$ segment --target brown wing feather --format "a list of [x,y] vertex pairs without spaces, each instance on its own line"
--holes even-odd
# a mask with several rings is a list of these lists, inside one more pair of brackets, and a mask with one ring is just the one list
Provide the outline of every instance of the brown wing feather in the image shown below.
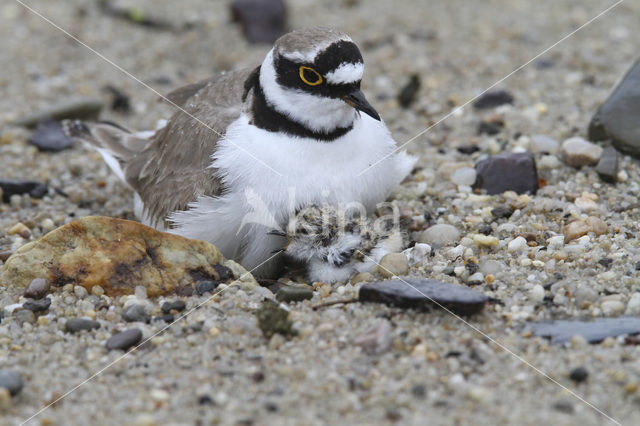
[[137,191],[145,205],[145,212],[155,225],[165,219],[172,211],[185,210],[190,202],[195,201],[198,196],[218,196],[225,190],[214,169],[208,168],[211,163],[211,156],[215,151],[217,143],[228,127],[241,114],[244,83],[253,70],[242,70],[223,74],[218,79],[212,79],[195,91],[191,97],[183,101],[184,110],[216,130],[218,134],[182,111],[177,111],[163,128],[154,135],[147,146],[126,164],[125,176],[128,183]]

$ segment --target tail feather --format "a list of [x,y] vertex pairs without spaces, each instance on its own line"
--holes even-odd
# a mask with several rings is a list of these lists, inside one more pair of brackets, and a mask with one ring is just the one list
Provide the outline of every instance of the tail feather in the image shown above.
[[87,122],[76,120],[64,120],[62,124],[64,132],[73,140],[79,141],[89,145],[101,154],[103,158],[108,165],[117,175],[122,180],[126,183],[124,172],[127,162],[145,147],[148,142],[148,139],[137,134],[135,134],[113,123],[107,122]]

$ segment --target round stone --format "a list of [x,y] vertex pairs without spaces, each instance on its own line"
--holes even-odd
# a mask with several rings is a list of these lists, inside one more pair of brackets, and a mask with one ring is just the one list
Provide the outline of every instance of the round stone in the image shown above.
[[42,278],[34,278],[25,290],[24,295],[26,297],[35,299],[39,299],[46,295],[50,288],[50,283],[46,279]]
[[0,388],[7,389],[12,396],[16,395],[22,390],[23,386],[23,381],[21,377],[17,372],[9,370],[0,370]]
[[460,238],[461,234],[455,226],[447,224],[436,224],[421,233],[417,235],[417,242],[442,246],[451,245],[457,242]]
[[527,246],[527,241],[524,237],[520,236],[509,242],[507,247],[509,251],[513,252],[518,251],[524,250]]
[[570,379],[576,382],[583,382],[588,378],[589,374],[586,368],[585,368],[581,366],[575,368],[570,371],[569,376]]
[[463,167],[455,170],[451,175],[451,181],[456,184],[459,185],[471,186],[475,183],[476,179],[476,170],[473,168],[467,167]]
[[406,275],[409,271],[409,265],[407,257],[401,253],[389,253],[382,258],[377,268],[379,273],[385,277],[389,278],[393,276],[399,276]]
[[146,323],[150,321],[150,316],[146,310],[143,305],[137,304],[133,304],[126,309],[123,315],[124,320],[128,322],[142,322]]

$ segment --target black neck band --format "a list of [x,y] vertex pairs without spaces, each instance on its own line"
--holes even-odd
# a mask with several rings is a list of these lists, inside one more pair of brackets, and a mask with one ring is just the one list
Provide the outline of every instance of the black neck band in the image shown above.
[[314,131],[292,120],[285,115],[275,110],[268,104],[263,91],[259,83],[259,79],[256,78],[253,88],[252,120],[251,124],[262,129],[272,132],[282,132],[290,135],[315,139],[330,142],[348,133],[353,127],[353,125],[337,128],[332,131],[327,133]]

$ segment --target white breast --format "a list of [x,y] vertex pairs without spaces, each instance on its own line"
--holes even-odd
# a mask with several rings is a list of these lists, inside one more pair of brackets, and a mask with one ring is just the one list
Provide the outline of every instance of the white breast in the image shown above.
[[249,124],[247,116],[243,115],[227,129],[226,139],[220,142],[212,165],[222,174],[224,182],[233,191],[244,191],[248,188],[260,195],[265,204],[271,208],[275,217],[282,218],[286,216],[290,207],[297,208],[305,204],[326,200],[332,203],[360,202],[370,211],[379,202],[384,200],[390,192],[409,172],[415,161],[404,154],[391,156],[367,172],[359,176],[361,172],[377,161],[391,153],[397,147],[384,123],[363,115],[355,121],[353,131],[331,142],[324,142],[265,131]]

